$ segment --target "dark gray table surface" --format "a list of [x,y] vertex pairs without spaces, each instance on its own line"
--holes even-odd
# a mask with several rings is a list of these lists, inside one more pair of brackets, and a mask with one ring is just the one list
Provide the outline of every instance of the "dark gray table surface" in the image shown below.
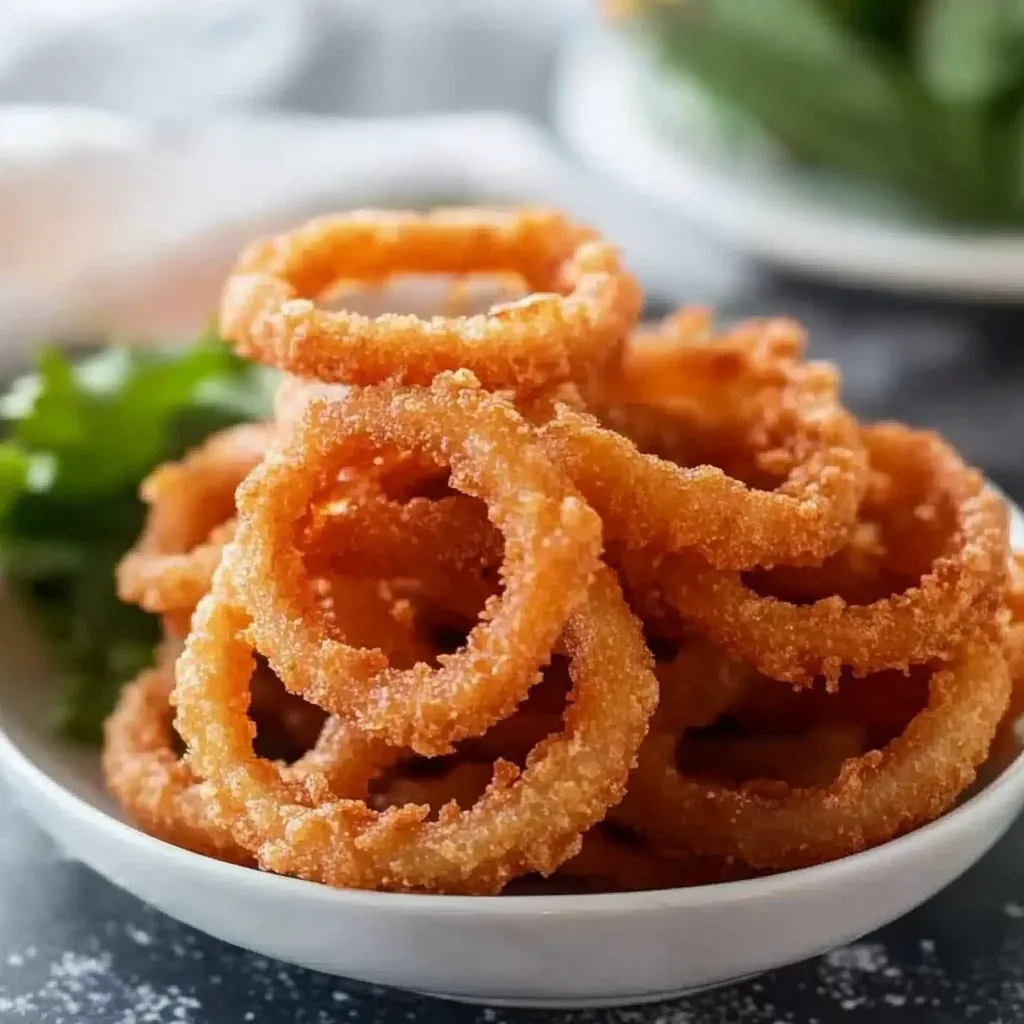
[[[553,1015],[461,1007],[329,978],[255,957],[194,932],[136,901],[64,856],[18,812],[0,786],[0,1021],[218,1024],[332,1022],[510,1022],[547,1019],[672,1024],[863,1022],[913,1024],[977,1021],[992,1024],[1024,1020],[1024,822],[981,863],[937,898],[875,936],[822,958],[727,989],[652,1008]],[[1013,495],[1024,500],[1024,351],[1020,347],[1024,313],[889,299],[766,278],[762,292],[750,294],[730,312],[781,312],[799,316],[811,327],[814,353],[836,359],[845,368],[849,403],[864,417],[896,416],[916,424],[937,426]]]

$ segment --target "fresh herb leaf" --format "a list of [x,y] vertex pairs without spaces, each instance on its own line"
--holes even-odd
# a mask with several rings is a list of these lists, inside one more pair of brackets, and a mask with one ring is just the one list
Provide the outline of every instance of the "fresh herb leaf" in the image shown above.
[[216,429],[269,414],[272,374],[237,358],[221,340],[209,334],[184,349],[151,349],[114,345],[74,365],[55,347],[40,350],[36,371],[13,382],[0,402],[5,437],[0,442],[0,563],[5,583],[29,607],[54,653],[56,667],[66,682],[62,705],[55,710],[56,724],[66,736],[95,743],[122,684],[148,663],[160,631],[157,619],[116,599],[114,566],[137,537],[146,513],[137,492],[143,478],[161,462],[178,457]]

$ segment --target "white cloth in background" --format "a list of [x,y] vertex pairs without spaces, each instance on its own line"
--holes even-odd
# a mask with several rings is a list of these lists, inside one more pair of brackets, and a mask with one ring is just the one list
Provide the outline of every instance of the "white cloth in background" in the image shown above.
[[309,49],[310,28],[304,7],[289,0],[180,0],[5,0],[0,9],[0,101],[58,103],[103,107],[139,115],[162,117],[193,116],[225,104],[260,103],[273,99],[294,75]]
[[503,108],[539,115],[546,105],[547,78],[555,49],[569,21],[588,6],[587,0],[4,0],[0,7],[0,102],[42,102],[100,106],[137,115],[165,118],[192,117],[225,107],[284,106],[315,112],[374,116],[444,110]]

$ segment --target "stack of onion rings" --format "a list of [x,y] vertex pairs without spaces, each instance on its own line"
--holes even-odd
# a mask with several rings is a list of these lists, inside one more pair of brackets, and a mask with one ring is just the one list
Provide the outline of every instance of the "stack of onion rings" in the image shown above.
[[[635,329],[640,293],[607,242],[554,211],[343,214],[250,247],[225,286],[221,328],[240,353],[285,370],[272,423],[229,430],[147,480],[148,523],[118,572],[120,596],[164,617],[168,635],[189,634],[125,690],[108,727],[103,763],[111,791],[140,828],[204,855],[336,886],[424,892],[602,891],[714,883],[836,859],[883,842],[946,811],[975,776],[1024,686],[1024,573],[1009,558],[1006,509],[977,473],[937,436],[892,424],[861,426],[841,403],[838,373],[804,358],[805,334],[790,320],[753,321],[716,335],[708,312],[687,308],[653,329]],[[539,293],[471,317],[362,316],[312,306],[339,284],[422,272],[457,276],[512,272]]]

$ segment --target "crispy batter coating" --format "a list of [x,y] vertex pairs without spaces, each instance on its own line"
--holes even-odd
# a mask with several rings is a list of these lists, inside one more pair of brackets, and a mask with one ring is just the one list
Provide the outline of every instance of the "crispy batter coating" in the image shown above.
[[179,462],[163,464],[145,479],[140,494],[150,509],[146,525],[135,546],[120,563],[117,570],[118,595],[123,601],[136,604],[151,612],[190,612],[209,588],[210,579],[220,557],[221,547],[232,531],[227,525],[234,515],[236,488],[267,451],[273,431],[272,425],[247,424],[217,433]]
[[300,803],[273,764],[254,757],[250,724],[243,710],[253,662],[245,637],[249,617],[231,598],[231,580],[240,548],[228,547],[211,593],[200,603],[186,647],[176,669],[176,726],[188,746],[190,765],[211,783],[220,811],[243,846],[254,851],[262,867],[335,886],[496,894],[513,877],[532,872],[548,874],[579,850],[581,836],[619,800],[657,700],[657,684],[639,625],[626,606],[612,572],[602,569],[594,577],[584,605],[567,622],[563,639],[571,659],[572,697],[566,709],[562,733],[538,744],[521,772],[508,762],[497,761],[489,789],[469,811],[448,807],[432,822],[426,805],[408,805],[377,813],[362,801],[332,800]]
[[675,734],[653,731],[645,744],[618,817],[651,839],[695,855],[736,858],[756,868],[791,869],[848,855],[885,841],[943,813],[974,778],[977,766],[985,759],[997,727],[1007,707],[1012,686],[1000,637],[988,629],[966,639],[950,664],[937,666],[931,678],[928,705],[886,747],[844,760],[835,779],[813,784],[751,782],[740,785],[693,777],[677,767]]
[[[776,487],[751,487],[714,464],[682,465],[656,454],[645,454],[630,438],[592,416],[563,404],[540,430],[548,449],[603,518],[607,538],[634,550],[654,545],[660,553],[687,549],[721,569],[741,569],[810,557],[821,560],[845,541],[867,484],[867,463],[856,423],[839,402],[837,376],[831,368],[779,355],[779,333],[770,322],[724,338],[720,346],[712,343],[668,345],[668,365],[661,376],[662,395],[675,381],[678,406],[702,395],[717,430],[745,435],[743,448],[765,466],[781,466]],[[670,423],[682,414],[668,406],[660,414]],[[647,407],[647,419],[657,414],[656,402]],[[604,418],[614,420],[614,411],[604,409]],[[646,365],[644,379],[656,373]]]
[[[238,495],[239,595],[252,619],[252,638],[286,686],[335,714],[350,718],[367,732],[423,754],[444,754],[462,737],[478,735],[513,711],[537,680],[566,621],[585,596],[601,550],[601,521],[531,439],[530,430],[508,401],[482,390],[469,374],[441,374],[428,389],[386,385],[361,390],[336,403],[313,402],[291,436],[247,480]],[[440,656],[437,668],[422,663],[407,670],[393,669],[379,650],[357,648],[329,638],[309,598],[306,569],[296,529],[352,455],[389,443],[425,452],[449,464],[453,488],[483,500],[506,541],[502,591],[456,654]]]
[[714,641],[773,677],[806,686],[821,674],[834,681],[845,666],[865,674],[951,656],[966,636],[992,618],[1003,599],[1008,545],[1008,520],[1005,506],[977,472],[966,468],[958,455],[934,434],[887,423],[864,429],[874,471],[884,473],[891,489],[891,559],[896,560],[920,543],[920,535],[940,535],[939,554],[911,587],[865,605],[850,604],[836,594],[804,605],[756,593],[739,574],[718,570],[690,555],[625,556],[623,566],[640,591],[652,586],[659,596]]
[[[558,380],[590,378],[608,362],[640,314],[641,293],[634,279],[622,268],[616,249],[556,211],[530,209],[515,212],[455,209],[422,214],[370,210],[322,217],[281,236],[256,243],[244,253],[224,289],[220,316],[221,332],[243,354],[300,376],[327,382],[373,385],[392,378],[425,385],[441,372],[468,368],[488,387],[539,388]],[[377,281],[402,274],[461,274],[517,272],[532,291],[527,297],[475,316],[422,318],[389,313],[373,319],[351,312],[318,309],[313,302],[341,280]]]

